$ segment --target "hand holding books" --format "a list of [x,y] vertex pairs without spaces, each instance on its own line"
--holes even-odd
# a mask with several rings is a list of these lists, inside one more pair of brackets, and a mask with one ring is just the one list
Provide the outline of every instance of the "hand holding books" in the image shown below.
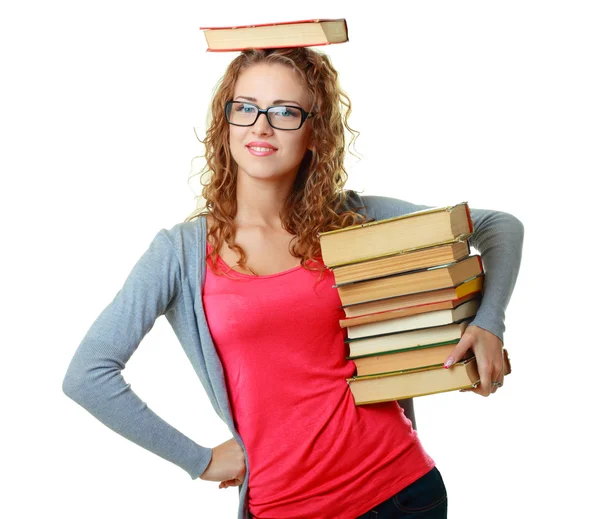
[[[357,375],[347,380],[357,405],[410,398],[430,394],[461,389],[473,389],[480,394],[491,394],[491,381],[502,382],[503,375],[510,373],[510,362],[499,338],[483,329],[468,326],[476,314],[483,290],[483,265],[479,255],[471,255],[468,240],[474,229],[467,202],[453,206],[436,208],[323,233],[320,237],[323,259],[326,265],[333,270],[339,295],[347,318],[339,323],[348,329],[349,359],[356,363]],[[450,355],[460,360],[447,369],[443,367]],[[476,360],[482,364],[482,374],[478,372]]]
[[483,396],[487,396],[495,391],[502,386],[505,374],[504,367],[504,353],[502,341],[496,336],[487,330],[474,326],[470,326],[465,331],[461,339],[451,353],[443,367],[450,368],[456,359],[463,358],[470,351],[476,356],[480,383],[474,388],[463,389],[460,391],[471,391]]

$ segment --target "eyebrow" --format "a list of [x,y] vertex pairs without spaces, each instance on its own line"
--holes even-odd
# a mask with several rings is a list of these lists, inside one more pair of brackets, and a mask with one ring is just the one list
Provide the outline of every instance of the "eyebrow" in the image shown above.
[[[278,99],[272,102],[276,105],[278,104],[291,103],[297,104],[300,108],[301,104],[293,100],[290,100]],[[245,96],[238,96],[234,99],[243,99],[256,103],[258,102],[256,98]]]

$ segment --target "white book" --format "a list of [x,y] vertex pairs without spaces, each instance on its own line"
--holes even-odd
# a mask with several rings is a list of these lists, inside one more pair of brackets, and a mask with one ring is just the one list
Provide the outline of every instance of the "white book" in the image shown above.
[[434,345],[439,343],[452,341],[461,338],[466,328],[471,320],[469,319],[459,323],[422,329],[357,339],[353,339],[348,342],[350,357],[379,353],[395,351],[423,346]]
[[348,327],[348,338],[359,338],[426,328],[454,323],[476,315],[480,303],[480,299],[474,299],[461,304],[455,308],[440,310],[413,315],[360,325]]

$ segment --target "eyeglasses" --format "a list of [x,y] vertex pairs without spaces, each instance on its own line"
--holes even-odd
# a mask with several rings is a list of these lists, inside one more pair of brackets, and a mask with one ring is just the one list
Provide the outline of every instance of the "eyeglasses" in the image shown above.
[[232,101],[228,101],[225,106],[225,115],[229,124],[246,127],[254,125],[260,115],[264,113],[270,126],[275,129],[284,130],[297,130],[302,126],[306,119],[313,117],[316,113],[310,113],[299,107],[285,105],[271,106],[266,109],[261,109],[256,105],[248,102]]

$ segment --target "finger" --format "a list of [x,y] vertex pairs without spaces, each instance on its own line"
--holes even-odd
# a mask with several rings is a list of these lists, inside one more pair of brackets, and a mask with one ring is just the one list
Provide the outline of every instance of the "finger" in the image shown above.
[[[486,397],[494,393],[501,386],[497,386],[492,383],[490,384],[491,388],[488,394],[481,387],[481,382],[477,387],[473,388],[461,389],[460,392],[472,392]],[[490,381],[498,380],[494,377],[490,377]],[[503,385],[503,376],[502,379],[498,381]]]
[[491,392],[492,394],[496,392],[503,384],[503,380],[499,379],[495,377],[492,377],[492,381]]
[[495,361],[494,364],[492,376],[492,381],[496,382],[496,384],[492,384],[492,394],[503,385],[504,379],[504,363],[502,353],[500,353],[500,358]]
[[473,392],[477,393],[480,383],[478,380],[472,387],[468,388],[461,389],[458,391],[463,392]]
[[483,392],[480,387],[479,387],[472,389],[472,392],[477,394],[481,396],[487,397],[488,395],[483,393]]
[[492,380],[498,383],[496,384],[492,383],[492,388],[491,392],[494,393],[501,387],[502,387],[504,380],[504,375],[502,371],[500,371],[496,373],[498,374],[493,375]]
[[491,394],[492,386],[492,366],[485,361],[482,360],[478,366],[477,365],[480,378],[480,385],[479,387],[481,391],[479,394],[483,396],[488,396]]
[[462,359],[467,351],[472,345],[473,340],[471,339],[469,335],[464,335],[447,358],[444,364],[444,368],[448,368],[458,361]]
[[242,484],[243,480],[239,478],[235,478],[230,480],[224,481],[220,483],[219,488],[226,488],[232,486],[239,486]]

